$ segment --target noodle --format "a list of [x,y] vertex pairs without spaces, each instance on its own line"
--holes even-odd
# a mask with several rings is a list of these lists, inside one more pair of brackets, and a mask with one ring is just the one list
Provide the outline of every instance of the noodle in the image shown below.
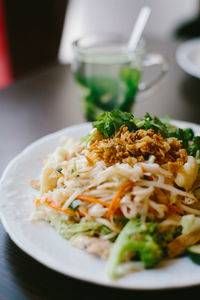
[[[48,187],[41,187],[44,191],[48,189],[48,192],[43,194],[41,199],[41,203],[45,202],[45,198],[51,198],[56,204],[61,206],[63,210],[69,208],[73,200],[80,195],[96,198],[109,204],[122,185],[129,181],[134,182],[134,186],[129,189],[122,197],[119,203],[119,207],[125,218],[130,219],[138,215],[142,216],[143,220],[148,216],[150,219],[155,217],[162,220],[168,210],[167,206],[157,203],[157,198],[156,193],[163,191],[168,191],[167,196],[164,193],[162,197],[168,197],[168,203],[177,205],[183,208],[185,212],[192,213],[200,216],[200,211],[192,209],[188,206],[196,201],[195,197],[192,193],[179,188],[175,184],[175,177],[167,170],[157,163],[155,163],[155,158],[152,154],[148,160],[141,162],[134,160],[133,166],[126,163],[116,163],[108,167],[104,161],[95,161],[92,166],[88,166],[87,153],[87,149],[80,150],[80,146],[75,140],[69,139],[62,147],[58,147],[54,153],[50,156],[47,164],[44,168],[43,175],[48,174],[49,178],[44,179],[40,181],[46,183]],[[96,206],[92,211],[91,208],[94,204],[85,201],[81,203],[81,208],[88,217],[94,218],[96,222],[103,223],[117,233],[113,217],[110,222],[105,219],[107,208],[102,209],[101,205]],[[62,169],[62,175],[57,176],[56,171],[58,167]],[[66,161],[65,158],[69,156],[69,150],[66,145],[71,148],[74,152],[70,151],[71,158]],[[50,183],[50,178],[53,178],[54,182]],[[57,177],[57,184],[54,183]],[[48,171],[44,170],[50,167]],[[94,216],[101,216],[101,218],[96,217]],[[183,203],[188,204],[183,206]]]
[[[102,133],[97,134],[96,139],[92,138],[87,147],[81,146],[80,142],[67,138],[49,157],[43,168],[39,182],[40,190],[40,199],[35,199],[36,208],[33,220],[46,220],[57,229],[64,238],[71,239],[73,245],[90,253],[97,254],[104,258],[108,257],[112,248],[117,244],[117,250],[112,251],[124,251],[123,256],[120,252],[120,268],[119,273],[126,273],[134,269],[144,269],[144,262],[136,263],[129,262],[134,256],[146,259],[153,258],[150,267],[155,265],[163,256],[169,243],[179,235],[182,219],[186,216],[186,223],[191,221],[189,214],[200,217],[200,210],[191,207],[194,203],[199,204],[193,191],[198,177],[198,165],[196,160],[193,156],[189,156],[179,141],[175,138],[164,138],[152,129],[130,132],[123,125],[117,134],[110,138],[103,138]],[[140,251],[151,251],[150,244],[156,255],[141,255]],[[119,257],[115,257],[112,263],[118,262]],[[118,243],[126,244],[118,248]]]

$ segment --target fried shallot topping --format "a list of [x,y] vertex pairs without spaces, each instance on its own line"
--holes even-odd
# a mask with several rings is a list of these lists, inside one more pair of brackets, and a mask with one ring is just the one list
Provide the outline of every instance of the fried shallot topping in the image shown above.
[[134,133],[129,131],[128,128],[123,125],[113,138],[106,138],[98,139],[89,144],[88,150],[89,152],[89,157],[93,159],[102,160],[108,165],[112,165],[116,163],[120,163],[127,162],[128,157],[133,157],[137,159],[137,161],[143,161],[148,159],[150,155],[155,156],[155,162],[161,165],[167,165],[167,168],[173,173],[175,173],[179,167],[183,165],[187,160],[187,154],[186,150],[182,148],[181,142],[179,142],[175,137],[169,138],[164,138],[159,134],[155,133],[154,129],[144,130],[139,130]]

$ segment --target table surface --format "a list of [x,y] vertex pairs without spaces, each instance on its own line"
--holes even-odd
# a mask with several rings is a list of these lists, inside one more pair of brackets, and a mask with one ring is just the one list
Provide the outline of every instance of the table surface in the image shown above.
[[[83,122],[84,120],[82,116],[71,72],[70,66],[66,66],[55,63],[25,79],[15,83],[7,89],[0,91],[0,174],[12,158],[21,151],[30,143],[43,136],[67,126]],[[57,273],[47,268],[31,258],[23,252],[14,244],[6,233],[1,224],[0,229],[0,299],[5,300],[12,299],[61,299],[71,294],[76,300],[80,295],[80,293],[89,299],[96,295],[103,296],[108,295],[113,297],[120,295],[132,300],[133,294],[137,296],[147,295],[147,292],[137,291],[127,291],[98,286],[70,278]],[[161,84],[153,92],[138,96],[140,100],[135,104],[134,111],[134,116],[143,116],[146,111],[159,116],[170,115],[172,118],[182,120],[200,123],[199,111],[200,85],[200,81],[184,73],[177,65],[175,59],[175,53],[178,43],[171,41],[164,42],[149,40],[147,44],[148,51],[155,52],[160,52],[166,56],[170,64],[169,72]],[[180,296],[185,295],[189,295],[200,292],[200,287],[192,287],[181,289],[162,291],[154,291],[148,292],[148,295],[175,295]],[[147,75],[148,79],[152,77],[153,70]]]

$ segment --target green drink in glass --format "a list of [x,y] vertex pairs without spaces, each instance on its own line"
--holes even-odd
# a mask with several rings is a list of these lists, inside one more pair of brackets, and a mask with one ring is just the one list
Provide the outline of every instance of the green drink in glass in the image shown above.
[[73,71],[82,108],[85,116],[88,121],[94,121],[97,119],[98,115],[105,111],[110,111],[114,109],[119,109],[123,111],[131,112],[138,90],[144,90],[150,87],[162,77],[166,70],[166,63],[164,66],[164,59],[161,61],[156,60],[156,54],[151,54],[151,61],[154,57],[154,62],[149,64],[149,58],[148,61],[149,66],[156,63],[163,64],[162,72],[160,73],[158,78],[148,85],[140,83],[142,68],[144,64],[144,48],[141,44],[136,50],[132,51],[127,49],[126,39],[116,36],[107,36],[91,36],[78,40],[73,43],[74,54]]

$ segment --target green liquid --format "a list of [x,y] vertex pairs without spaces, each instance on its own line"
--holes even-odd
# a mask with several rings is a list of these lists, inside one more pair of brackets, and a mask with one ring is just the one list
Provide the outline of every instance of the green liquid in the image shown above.
[[81,62],[78,69],[74,73],[78,89],[78,91],[85,117],[89,121],[94,121],[97,119],[98,115],[105,111],[111,111],[114,109],[121,109],[119,110],[130,112],[134,103],[136,94],[138,89],[139,80],[140,80],[141,71],[130,66],[130,64],[100,64]]

